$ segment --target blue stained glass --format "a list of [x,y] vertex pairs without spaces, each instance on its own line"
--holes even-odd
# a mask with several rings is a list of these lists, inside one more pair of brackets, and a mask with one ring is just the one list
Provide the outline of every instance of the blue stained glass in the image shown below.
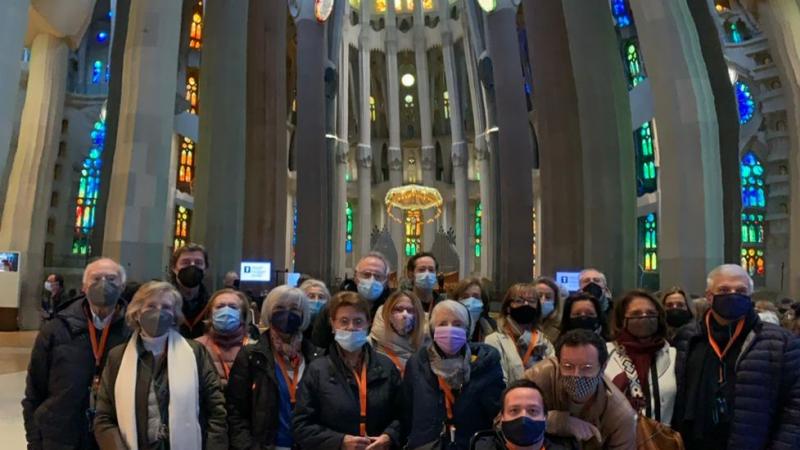
[[94,125],[90,136],[91,138],[92,146],[83,162],[76,200],[75,219],[75,225],[72,250],[72,254],[85,255],[91,253],[90,236],[95,224],[95,207],[99,192],[101,159],[103,150],[106,129],[105,124],[105,115],[101,113],[101,118]]
[[755,112],[755,103],[749,85],[741,81],[736,81],[735,86],[735,92],[738,106],[739,118],[740,124],[745,124],[751,120]]
[[742,204],[742,208],[764,208],[766,205],[766,197],[764,189],[764,168],[753,152],[748,152],[742,157],[741,164]]
[[98,84],[100,81],[101,76],[103,72],[103,64],[100,60],[95,60],[92,67],[92,84]]
[[105,31],[101,31],[97,33],[96,38],[97,42],[100,43],[104,43],[108,40],[109,34]]
[[631,12],[626,0],[612,0],[612,14],[614,18],[615,22],[617,28],[624,28],[631,25],[633,21]]

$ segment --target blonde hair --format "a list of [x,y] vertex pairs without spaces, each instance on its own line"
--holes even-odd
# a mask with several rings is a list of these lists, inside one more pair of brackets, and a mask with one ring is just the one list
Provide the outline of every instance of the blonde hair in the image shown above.
[[185,320],[182,310],[183,300],[179,292],[170,283],[162,281],[153,281],[145,284],[139,288],[128,306],[125,317],[126,323],[131,330],[136,331],[140,331],[139,318],[146,302],[153,297],[165,296],[172,300],[173,311],[176,321],[176,325],[184,322]]
[[279,303],[284,304],[288,303],[295,304],[299,304],[302,314],[303,321],[300,328],[301,331],[306,330],[310,324],[310,310],[309,301],[306,295],[302,290],[286,285],[281,285],[271,291],[268,295],[263,304],[260,319],[261,325],[265,327],[269,327],[273,310]]
[[422,344],[426,331],[424,327],[425,312],[420,300],[412,291],[400,290],[395,292],[388,297],[382,308],[381,315],[385,324],[388,324],[385,328],[385,333],[389,334],[391,327],[391,317],[394,306],[402,300],[407,298],[411,301],[414,311],[416,321],[414,328],[409,337],[413,348],[418,349]]

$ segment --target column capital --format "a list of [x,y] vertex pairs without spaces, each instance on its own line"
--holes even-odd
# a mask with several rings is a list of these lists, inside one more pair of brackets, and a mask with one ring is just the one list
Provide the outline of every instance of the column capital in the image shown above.
[[431,146],[423,146],[421,149],[421,166],[423,170],[434,170],[436,165],[435,147]]
[[370,145],[366,144],[358,144],[356,159],[357,159],[358,167],[362,169],[367,169],[371,168],[372,164],[372,150]]
[[338,141],[336,146],[335,155],[336,162],[339,164],[346,165],[349,159],[349,143],[345,141]]
[[453,167],[462,167],[467,165],[468,157],[469,156],[468,149],[466,142],[462,141],[452,142],[451,156]]
[[388,164],[390,171],[402,171],[403,162],[402,159],[402,150],[398,147],[388,147]]
[[37,34],[48,34],[58,38],[65,39],[71,49],[75,49],[79,46],[91,20],[96,0],[74,0],[67,2],[60,0],[32,0],[31,3],[25,45],[30,46]]

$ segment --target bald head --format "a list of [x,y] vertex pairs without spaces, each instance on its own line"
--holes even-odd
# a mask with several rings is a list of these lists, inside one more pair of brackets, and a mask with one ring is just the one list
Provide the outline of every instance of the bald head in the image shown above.
[[99,279],[104,278],[108,281],[112,281],[119,286],[123,286],[126,281],[126,274],[124,268],[115,261],[109,258],[104,257],[96,260],[88,264],[84,270],[82,281],[82,289],[85,293],[91,284]]

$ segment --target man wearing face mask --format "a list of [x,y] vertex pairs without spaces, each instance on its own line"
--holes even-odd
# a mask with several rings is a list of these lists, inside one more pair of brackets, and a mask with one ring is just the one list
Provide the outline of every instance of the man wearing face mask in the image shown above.
[[429,313],[435,304],[444,299],[444,295],[434,292],[437,284],[438,263],[432,253],[424,252],[415,255],[408,260],[406,268],[406,274],[408,281],[411,285],[407,288],[413,291],[421,301],[426,312]]
[[60,305],[65,301],[64,283],[64,279],[62,275],[54,273],[49,275],[44,283],[44,290],[41,304],[42,310],[42,320],[49,320],[53,318],[58,310]]
[[42,327],[34,345],[28,370],[25,394],[22,404],[28,447],[36,449],[63,448],[97,449],[91,426],[95,412],[95,402],[101,374],[110,349],[126,341],[131,333],[124,320],[125,306],[120,296],[126,278],[124,269],[112,259],[102,258],[91,263],[84,269],[82,290],[84,295],[78,298]]
[[205,330],[203,322],[207,312],[209,293],[203,282],[205,272],[208,268],[208,255],[206,249],[200,244],[190,243],[175,250],[170,261],[170,281],[181,294],[183,301],[183,313],[185,320],[180,327],[181,334],[188,339],[194,339],[203,335]]
[[712,309],[697,321],[683,327],[676,337],[677,358],[676,362],[677,396],[673,424],[681,433],[688,450],[745,449],[765,448],[796,449],[800,440],[800,342],[786,330],[772,324],[762,322],[754,310],[752,300],[753,282],[745,270],[737,265],[722,265],[711,271],[707,278],[706,296]]
[[563,334],[556,344],[556,356],[544,360],[527,371],[524,376],[539,386],[548,410],[546,431],[554,435],[572,437],[580,441],[582,450],[617,449],[636,449],[636,414],[623,394],[604,374],[609,355],[604,340],[596,334],[588,330],[576,329]]
[[601,311],[598,311],[598,315],[604,315],[606,322],[609,322],[612,310],[612,295],[607,283],[606,275],[594,268],[586,268],[579,275],[580,291],[588,293],[597,298],[600,304]]

